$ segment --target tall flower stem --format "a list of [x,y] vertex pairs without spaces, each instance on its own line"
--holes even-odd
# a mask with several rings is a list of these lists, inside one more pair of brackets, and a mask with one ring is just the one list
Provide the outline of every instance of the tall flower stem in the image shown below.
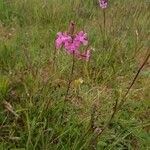
[[103,38],[103,48],[105,48],[106,42],[105,44],[106,40],[106,13],[104,8],[103,11],[103,26],[104,30],[102,31],[104,31],[103,35],[104,33]]
[[53,70],[55,70],[56,58],[56,48],[54,48],[53,59],[53,65],[52,66]]
[[73,55],[72,60],[72,64],[71,71],[69,79],[67,86],[66,94],[65,95],[63,103],[62,110],[61,123],[64,117],[65,109],[65,107],[66,103],[68,94],[69,94],[70,86],[71,86],[72,78],[74,70],[75,64],[75,56],[73,51],[73,53],[72,57]]
[[104,30],[103,35],[103,48],[107,47],[106,46],[106,11],[105,10],[108,6],[108,0],[99,0],[100,9],[101,7],[103,10],[103,32]]
[[70,78],[68,82],[67,89],[65,97],[65,101],[66,100],[69,93],[69,91],[72,80],[71,80],[73,75],[75,64],[75,56],[73,51],[73,55],[71,56],[73,56],[72,60],[72,64],[71,71]]
[[114,105],[112,114],[111,114],[110,118],[106,124],[101,130],[101,132],[96,135],[93,141],[94,141],[93,143],[93,147],[96,147],[97,145],[98,139],[107,128],[110,124],[116,115],[117,113],[122,107],[125,101],[127,96],[131,90],[134,84],[143,68],[146,64],[148,60],[150,57],[150,48],[148,51],[148,54],[144,60],[142,64],[137,71],[137,73],[135,75],[126,92],[123,96],[119,104],[118,103],[118,99],[116,99],[115,105]]
[[[67,88],[65,96],[63,103],[62,112],[61,121],[62,123],[62,119],[64,118],[65,105],[67,100],[67,96],[68,96],[71,84],[72,80],[73,72],[74,72],[75,62],[75,53],[73,50],[72,61],[72,65],[70,75],[67,86]],[[69,31],[72,38],[73,41],[75,29],[75,23],[71,21],[69,27]]]
[[[70,87],[72,80],[71,80],[73,75],[75,64],[75,53],[73,50],[72,60],[72,64],[70,76],[67,87],[66,96],[65,94],[65,99],[66,101],[69,91]],[[69,27],[69,31],[72,38],[73,41],[75,29],[75,23],[72,21],[71,20]]]
[[148,51],[148,54],[144,60],[142,64],[139,68],[137,72],[129,86],[121,101],[118,107],[120,110],[123,105],[125,101],[128,94],[135,83],[135,82],[137,79],[140,73],[147,62],[150,57],[150,48]]

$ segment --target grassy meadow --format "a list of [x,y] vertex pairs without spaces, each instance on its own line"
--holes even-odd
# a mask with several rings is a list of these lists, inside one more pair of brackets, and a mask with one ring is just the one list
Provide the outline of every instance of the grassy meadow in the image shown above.
[[[109,0],[109,7],[104,10],[100,8],[97,0],[0,0],[0,150],[99,150],[150,150],[150,61],[148,60],[140,72],[128,94],[124,97],[136,74],[139,68],[150,51],[150,0]],[[72,55],[66,55],[64,48],[57,51],[55,49],[55,41],[58,32],[63,32],[68,31],[69,21],[75,21],[76,32],[83,31],[87,32],[91,53],[91,58],[89,62],[75,58],[74,69],[71,74],[72,63]],[[105,10],[105,30],[104,27],[104,12]],[[105,48],[103,44],[105,36]],[[123,100],[123,105],[119,106]],[[113,113],[115,114],[112,118]]]

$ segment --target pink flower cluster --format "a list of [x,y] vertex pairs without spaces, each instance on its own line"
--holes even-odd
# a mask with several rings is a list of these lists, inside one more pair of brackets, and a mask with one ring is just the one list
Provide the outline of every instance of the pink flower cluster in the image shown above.
[[100,7],[103,9],[104,9],[108,7],[108,3],[107,0],[100,0],[99,3]]
[[83,54],[79,51],[80,45],[86,46],[88,45],[87,34],[88,33],[86,33],[82,31],[80,32],[73,38],[68,34],[66,32],[62,33],[62,32],[57,33],[57,37],[55,45],[56,49],[60,49],[63,45],[65,47],[66,51],[67,54],[71,54],[75,55],[79,58],[82,59],[86,59],[84,60],[89,61],[90,57],[90,50],[88,50],[84,53]]

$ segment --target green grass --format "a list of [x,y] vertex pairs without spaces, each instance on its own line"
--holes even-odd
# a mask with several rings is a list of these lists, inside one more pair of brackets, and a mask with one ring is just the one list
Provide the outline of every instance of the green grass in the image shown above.
[[[90,125],[93,105],[96,105],[96,112],[93,114],[95,119],[94,123],[97,128],[103,128],[110,116],[116,99],[121,100],[144,58],[150,45],[150,2],[146,0],[141,1],[119,0],[110,1],[109,7],[106,11],[106,34],[107,48],[103,50],[103,12],[98,6],[96,0],[25,0],[17,0],[13,1],[9,0],[0,0],[0,150],[64,150],[88,150],[92,149],[92,144],[95,133],[88,129]],[[150,66],[148,61],[130,92],[122,108],[116,115],[112,122],[104,132],[98,139],[97,150],[150,150],[150,145],[149,141],[150,137],[150,91]],[[56,54],[56,61],[55,68],[53,68],[54,46],[57,32],[62,31],[67,31],[70,20],[76,21],[77,32],[83,30],[87,32],[89,38],[90,46],[96,50],[91,53],[93,54],[89,63],[76,59],[74,73],[71,78],[72,82],[68,97],[68,101],[64,102],[64,98],[67,88],[68,80],[70,76],[72,56],[66,55],[63,50]],[[77,79],[82,78],[84,82],[80,86],[79,94],[77,97],[76,88],[73,82]],[[8,108],[5,102],[9,103],[16,114],[12,113]],[[28,49],[29,60],[25,57],[24,48]],[[61,117],[63,107],[65,111],[63,121]],[[37,74],[33,77],[32,70]]]

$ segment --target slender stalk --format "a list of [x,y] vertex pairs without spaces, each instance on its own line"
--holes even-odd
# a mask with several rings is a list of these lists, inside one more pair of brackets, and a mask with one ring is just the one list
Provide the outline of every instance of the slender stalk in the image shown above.
[[[63,118],[64,118],[65,104],[67,100],[67,96],[68,96],[71,84],[72,80],[73,72],[74,72],[75,62],[75,54],[73,50],[72,60],[72,64],[71,71],[68,83],[66,92],[65,97],[63,103],[62,110],[61,123]],[[72,41],[73,41],[75,29],[75,24],[72,20],[69,25],[69,32],[72,37]]]
[[[68,82],[67,91],[66,90],[65,101],[67,97],[69,92],[70,87],[72,80],[71,80],[73,75],[75,63],[75,53],[73,50],[72,64],[71,73],[70,74],[70,78]],[[69,31],[72,38],[72,42],[73,42],[75,29],[75,23],[72,21],[71,20],[69,27]]]
[[66,100],[69,93],[69,91],[72,80],[71,80],[73,75],[75,64],[75,56],[73,51],[72,64],[71,72],[70,77],[70,78],[68,82],[67,89],[65,96],[65,100]]
[[55,66],[56,60],[56,47],[54,48],[53,59],[53,67],[52,65],[53,69],[53,71]]
[[121,101],[118,107],[120,109],[124,103],[128,94],[133,86],[139,75],[146,63],[150,57],[150,49],[149,52],[147,56],[144,60],[142,64],[139,68],[137,72],[129,86]]
[[68,96],[71,84],[72,80],[71,80],[73,75],[75,64],[75,56],[73,51],[73,55],[72,62],[73,60],[72,65],[70,76],[68,83],[66,92],[65,97],[63,103],[62,110],[61,123],[64,117],[65,107],[65,105],[67,100],[67,96]]
[[121,108],[123,105],[125,101],[127,96],[131,90],[131,89],[135,83],[135,82],[137,79],[139,75],[146,63],[150,57],[150,49],[149,52],[147,56],[144,60],[142,64],[139,68],[131,83],[126,92],[122,98],[122,99],[119,105],[118,104],[118,99],[116,99],[115,105],[113,109],[113,111],[110,117],[110,118],[106,124],[102,129],[101,132],[96,135],[93,141],[94,141],[93,144],[94,149],[97,145],[98,139],[100,136],[107,128],[110,124],[117,113]]
[[106,38],[106,13],[104,8],[103,13],[103,23],[104,31],[103,35],[104,33],[103,40],[103,48],[105,48],[105,46],[106,42],[105,44]]

